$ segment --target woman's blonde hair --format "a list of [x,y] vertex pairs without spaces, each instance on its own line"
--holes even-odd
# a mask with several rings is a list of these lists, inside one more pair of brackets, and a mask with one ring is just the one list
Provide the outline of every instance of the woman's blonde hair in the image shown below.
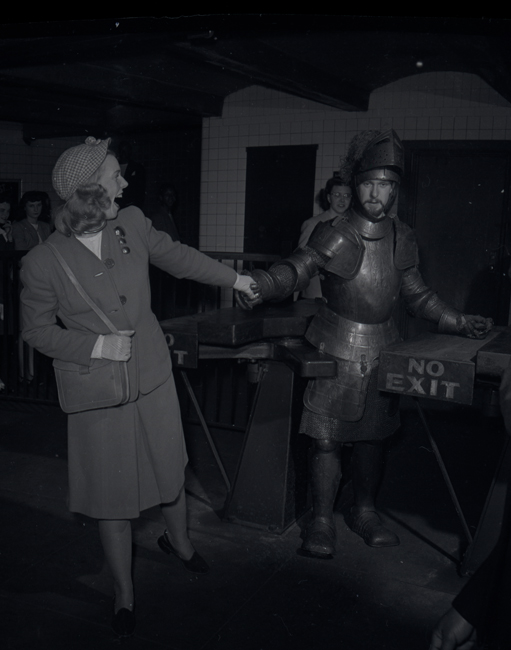
[[[101,176],[106,157],[105,159],[84,185],[79,185],[67,202],[55,210],[54,222],[56,230],[69,237],[73,234],[80,235],[86,232],[92,232],[101,230],[107,219],[105,212],[110,208],[111,202],[104,187],[97,183]],[[106,155],[115,155],[109,148]]]
[[105,188],[96,182],[89,182],[78,187],[68,201],[57,209],[55,215],[55,228],[66,236],[81,235],[87,232],[93,232],[101,230],[107,220],[106,213],[110,206],[111,201]]

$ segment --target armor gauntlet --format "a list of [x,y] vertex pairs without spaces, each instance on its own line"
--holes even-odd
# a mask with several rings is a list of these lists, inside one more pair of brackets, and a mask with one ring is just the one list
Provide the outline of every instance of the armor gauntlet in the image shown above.
[[312,254],[312,250],[307,248],[296,250],[292,255],[285,259],[276,263],[267,271],[256,269],[249,274],[257,284],[256,294],[258,299],[250,301],[244,296],[237,293],[236,298],[239,305],[245,309],[250,309],[254,306],[264,301],[278,302],[284,299],[296,291],[300,291],[306,287],[311,279],[318,271],[318,264],[317,255]]
[[464,328],[465,322],[465,316],[458,310],[449,306],[439,298],[436,293],[425,285],[424,281],[417,268],[413,267],[404,272],[401,290],[401,294],[406,302],[407,308],[410,314],[438,324],[438,331],[441,333],[454,334],[460,334]]

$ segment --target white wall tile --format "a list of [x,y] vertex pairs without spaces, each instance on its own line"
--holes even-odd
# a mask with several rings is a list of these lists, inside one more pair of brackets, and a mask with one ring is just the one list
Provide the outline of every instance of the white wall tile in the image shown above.
[[[233,245],[238,252],[243,246],[246,151],[246,146],[282,146],[294,144],[318,144],[315,195],[338,166],[352,137],[361,130],[394,128],[403,139],[431,140],[468,139],[511,140],[511,106],[476,75],[453,72],[420,73],[372,92],[368,112],[345,112],[286,94],[256,86],[246,88],[225,99],[223,118],[210,118],[205,120],[204,138],[209,133],[209,147],[202,147],[209,168],[230,172],[227,195],[220,187],[202,186],[202,192],[208,194],[208,201],[220,202],[234,222],[236,237],[219,235],[217,241],[218,246]],[[201,215],[201,233],[209,242],[211,236],[206,228],[214,215],[204,208]],[[220,145],[218,139],[222,133],[228,133],[229,140],[221,155],[217,151]],[[318,205],[312,204],[311,214],[319,211]],[[227,160],[229,165],[220,165]]]

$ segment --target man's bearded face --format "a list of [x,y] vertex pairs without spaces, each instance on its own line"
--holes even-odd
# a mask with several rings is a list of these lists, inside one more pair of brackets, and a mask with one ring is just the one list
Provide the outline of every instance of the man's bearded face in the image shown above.
[[370,216],[375,219],[383,218],[384,214],[385,208],[389,200],[393,187],[393,183],[385,180],[366,180],[357,186],[357,192],[362,205]]

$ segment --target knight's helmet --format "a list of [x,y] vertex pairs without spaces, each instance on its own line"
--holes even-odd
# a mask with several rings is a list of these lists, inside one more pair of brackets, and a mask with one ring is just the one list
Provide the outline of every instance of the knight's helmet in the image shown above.
[[385,208],[386,213],[388,214],[397,196],[397,189],[404,171],[404,155],[402,142],[396,132],[392,129],[382,133],[378,131],[365,131],[354,137],[349,146],[347,155],[341,166],[341,172],[343,176],[349,176],[351,180],[355,209],[365,215],[365,211],[359,202],[356,187],[366,180],[385,180],[395,183],[394,189]]

